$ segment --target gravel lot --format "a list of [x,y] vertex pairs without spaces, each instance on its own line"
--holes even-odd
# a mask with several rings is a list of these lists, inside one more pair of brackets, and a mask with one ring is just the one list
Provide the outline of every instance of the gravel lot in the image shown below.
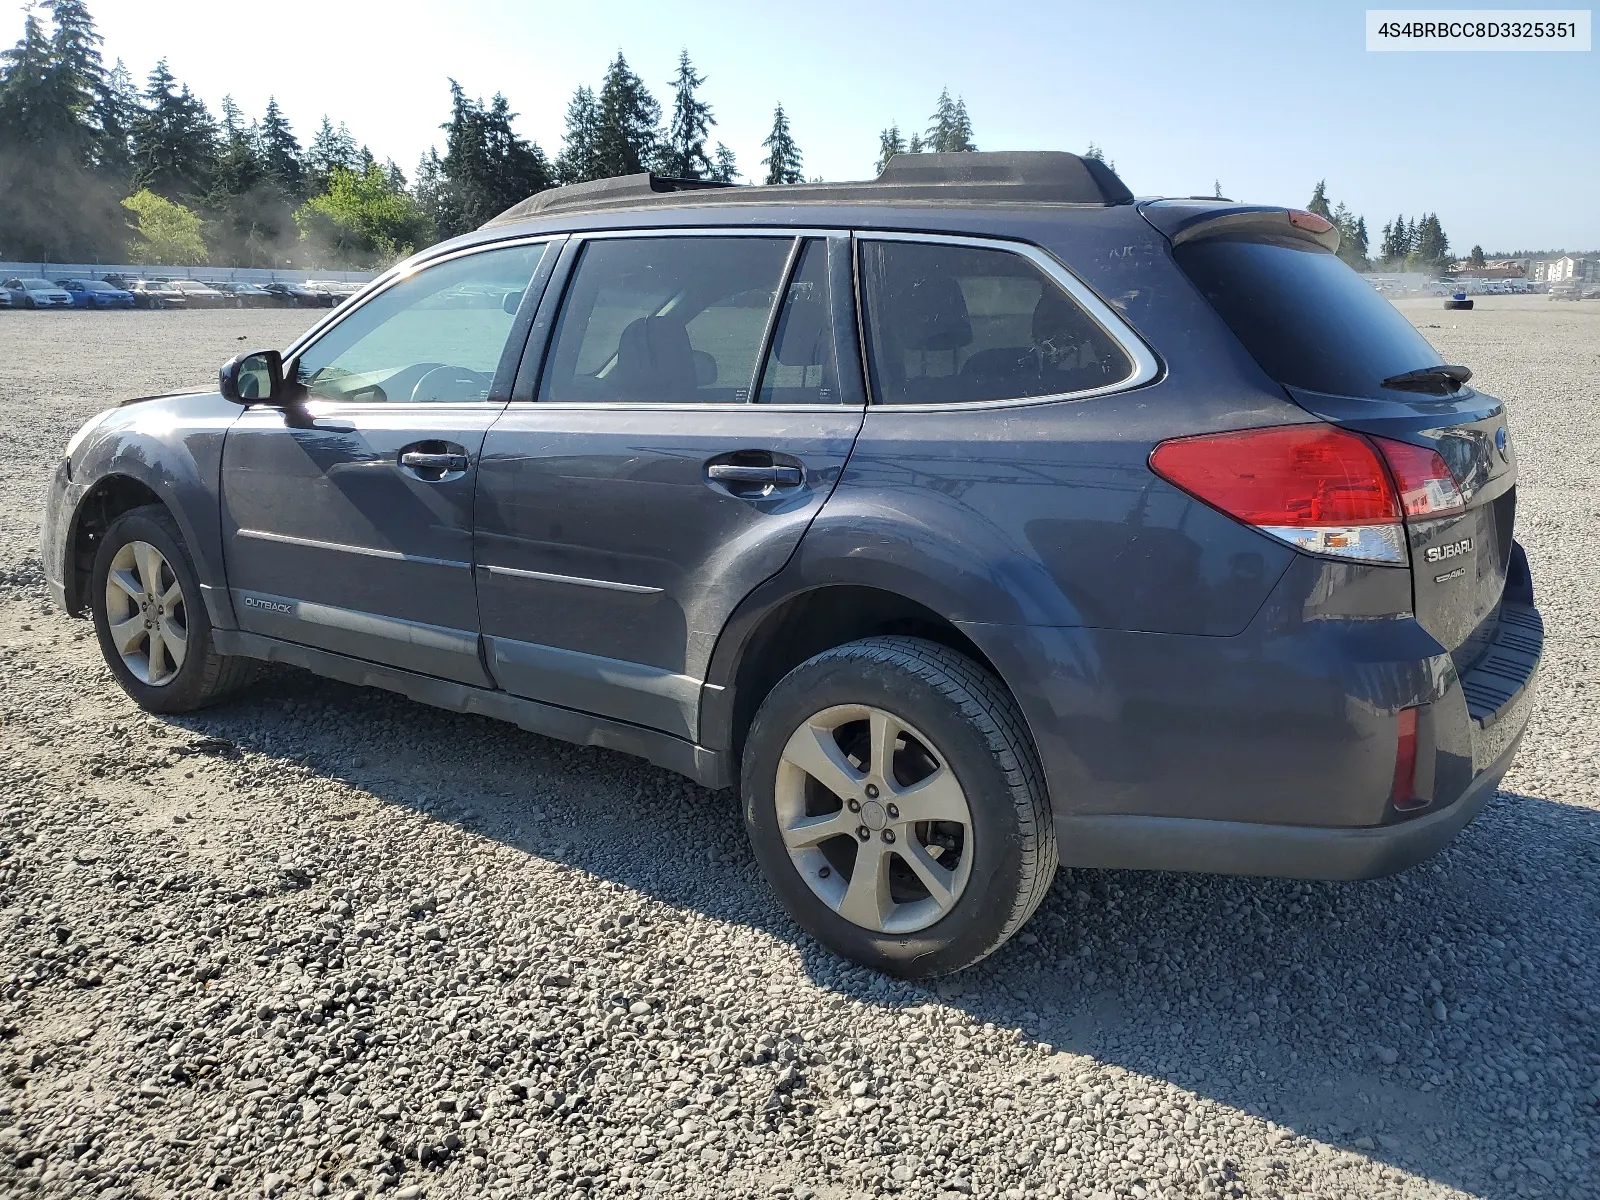
[[1098,1197],[1600,1196],[1600,799],[1600,608],[1595,377],[1600,368],[1600,305],[1489,297],[1472,313],[1445,313],[1437,300],[1401,304],[1437,346],[1509,403],[1523,468],[1520,523],[1549,632],[1541,711],[1500,797],[1446,854],[1393,880],[1345,885],[1066,871],[1026,933],[978,968],[930,989],[884,980],[825,956],[780,915],[757,874],[733,803],[637,761],[281,670],[234,703],[188,720],[147,719],[110,682],[88,627],[49,610],[36,557],[38,510],[47,476],[74,426],[113,399],[208,382],[217,363],[245,346],[284,344],[312,317],[292,312],[0,314],[0,424],[11,459],[0,489],[0,1196],[489,1196]]

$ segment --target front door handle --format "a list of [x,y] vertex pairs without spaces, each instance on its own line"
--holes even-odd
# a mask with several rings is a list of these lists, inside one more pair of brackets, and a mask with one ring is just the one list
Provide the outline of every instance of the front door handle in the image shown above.
[[414,451],[403,452],[399,460],[402,466],[416,470],[444,472],[465,472],[469,464],[466,454]]
[[753,465],[730,463],[710,463],[706,470],[707,476],[711,481],[735,487],[798,487],[803,481],[802,471],[798,467],[782,465]]
[[398,454],[399,468],[420,481],[432,484],[452,482],[463,478],[469,470],[470,460],[463,446],[449,441],[431,439],[402,447]]

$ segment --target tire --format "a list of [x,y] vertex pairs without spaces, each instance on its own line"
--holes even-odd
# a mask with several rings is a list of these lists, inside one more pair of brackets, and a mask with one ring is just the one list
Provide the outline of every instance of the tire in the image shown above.
[[[999,681],[972,660],[935,642],[899,636],[867,638],[822,652],[791,671],[764,699],[745,739],[740,786],[746,823],[757,860],[788,912],[818,942],[846,959],[901,978],[928,978],[960,970],[991,954],[1027,921],[1051,887],[1058,861],[1055,833],[1041,770],[1021,712]],[[918,820],[918,810],[957,818]],[[862,863],[878,864],[873,875],[859,876]],[[896,747],[874,756],[873,744]]]
[[[192,561],[175,520],[162,505],[148,505],[125,513],[110,524],[94,558],[90,596],[93,619],[102,654],[121,688],[144,710],[161,713],[185,713],[217,703],[248,683],[256,673],[255,660],[218,654]],[[118,649],[113,623],[141,622],[141,606],[132,587],[111,582],[113,567],[151,603],[143,612],[143,629],[132,625],[130,656]],[[164,562],[156,563],[142,548],[153,548]],[[147,575],[159,581],[152,587],[144,582]],[[154,634],[161,634],[161,648],[156,648]],[[109,611],[113,603],[122,607],[119,613]],[[107,590],[115,588],[115,600]],[[173,648],[181,641],[181,653]]]
[[1448,310],[1472,310],[1474,306],[1474,302],[1470,299],[1464,300],[1452,300],[1445,300],[1444,308]]

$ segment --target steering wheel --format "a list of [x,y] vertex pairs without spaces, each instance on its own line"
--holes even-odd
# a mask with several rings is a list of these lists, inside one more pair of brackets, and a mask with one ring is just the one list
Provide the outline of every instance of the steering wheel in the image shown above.
[[[411,402],[424,402],[435,401],[446,402],[480,398],[487,388],[485,377],[480,373],[456,366],[438,366],[425,372],[415,385],[410,396]],[[459,390],[464,387],[474,395],[462,395]]]

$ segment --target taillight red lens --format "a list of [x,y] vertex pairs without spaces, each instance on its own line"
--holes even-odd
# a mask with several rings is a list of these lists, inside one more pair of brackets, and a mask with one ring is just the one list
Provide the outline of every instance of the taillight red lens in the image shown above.
[[1425,518],[1450,514],[1464,509],[1464,501],[1458,486],[1443,458],[1432,449],[1384,438],[1373,438],[1397,481],[1404,514],[1411,518]]
[[1150,467],[1162,478],[1228,515],[1307,551],[1385,563],[1405,563],[1406,552],[1400,505],[1391,476],[1370,441],[1359,435],[1321,423],[1194,436],[1160,443],[1151,454]]
[[1399,811],[1412,811],[1428,805],[1427,798],[1419,796],[1416,781],[1418,757],[1418,708],[1412,707],[1399,710],[1397,721],[1397,752],[1391,794],[1391,802]]

